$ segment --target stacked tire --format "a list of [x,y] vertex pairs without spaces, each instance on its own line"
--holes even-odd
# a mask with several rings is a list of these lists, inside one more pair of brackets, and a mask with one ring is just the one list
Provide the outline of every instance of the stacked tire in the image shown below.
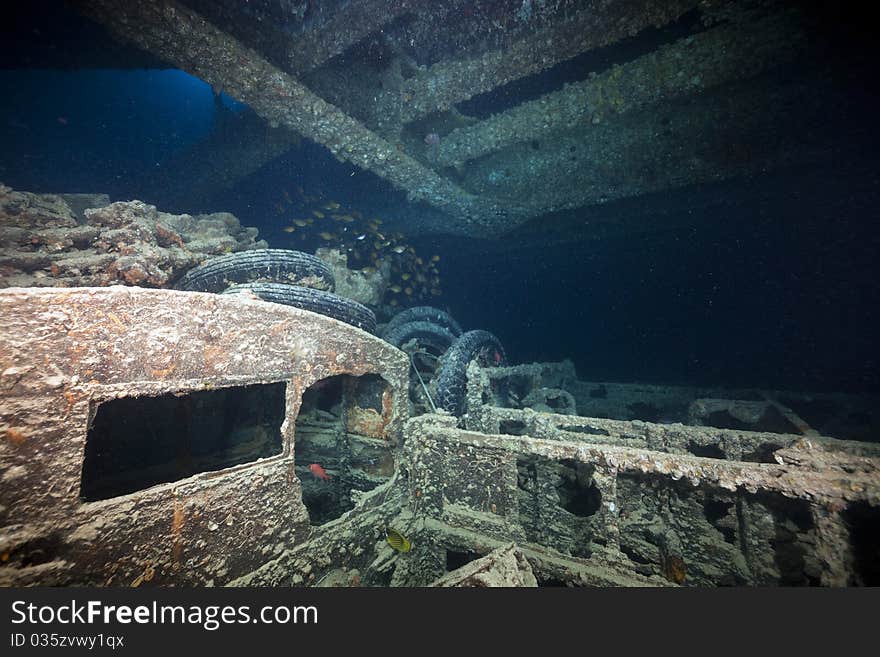
[[466,411],[467,369],[470,362],[475,360],[483,367],[498,367],[507,365],[505,352],[500,340],[490,332],[482,330],[471,330],[460,335],[443,357],[443,362],[436,379],[436,404],[456,417],[460,417]]
[[445,311],[430,306],[419,306],[402,311],[393,317],[383,330],[382,337],[391,344],[399,348],[413,341],[429,350],[439,357],[439,366],[433,379],[437,407],[459,417],[465,412],[465,405],[468,364],[475,359],[484,367],[501,366],[506,365],[506,356],[503,347],[497,337],[487,331],[479,330],[463,332],[458,322]]
[[369,308],[355,301],[334,294],[335,280],[331,269],[317,257],[303,252],[280,249],[259,249],[224,255],[210,259],[189,271],[174,287],[180,290],[226,294],[250,293],[266,301],[291,306],[325,315],[373,333],[376,326],[375,316]]
[[446,351],[462,332],[461,327],[453,317],[444,311],[430,306],[418,306],[402,311],[393,317],[384,328],[382,337],[391,344],[399,348],[406,343],[414,339],[420,344],[439,350],[440,354]]

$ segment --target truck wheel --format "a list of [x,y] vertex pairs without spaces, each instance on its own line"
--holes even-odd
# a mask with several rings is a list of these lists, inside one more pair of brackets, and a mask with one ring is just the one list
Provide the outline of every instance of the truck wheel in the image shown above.
[[439,354],[444,353],[453,343],[456,339],[455,335],[446,328],[428,321],[411,321],[396,327],[390,332],[386,332],[383,339],[398,348],[411,340],[416,339],[418,343],[431,348]]
[[497,337],[485,330],[473,330],[462,334],[445,354],[436,385],[436,404],[456,416],[461,416],[464,412],[467,378],[466,371],[469,363],[476,359],[482,366],[502,366],[506,364],[506,358],[503,347]]
[[234,294],[249,291],[265,301],[291,306],[325,315],[372,333],[376,327],[375,315],[370,309],[357,302],[326,291],[277,283],[247,283],[230,287],[222,294]]
[[392,317],[386,326],[383,331],[383,337],[388,335],[399,326],[409,322],[426,321],[447,329],[456,337],[461,335],[462,331],[461,327],[453,317],[444,311],[430,306],[418,306],[404,310]]
[[180,290],[218,293],[235,284],[262,282],[271,283],[280,283],[321,290],[332,291],[335,286],[335,280],[331,269],[320,259],[312,255],[298,251],[279,249],[258,249],[228,254],[210,259],[186,273],[175,287]]

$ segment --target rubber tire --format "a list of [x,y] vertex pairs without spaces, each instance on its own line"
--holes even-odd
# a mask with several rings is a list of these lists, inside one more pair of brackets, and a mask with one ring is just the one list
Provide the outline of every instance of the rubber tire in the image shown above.
[[[473,330],[462,334],[446,353],[436,381],[436,405],[455,416],[460,417],[464,411],[467,382],[467,368],[469,363],[476,358],[485,350],[490,350],[493,355],[491,361],[483,365],[502,366],[506,364],[506,358],[503,347],[497,337],[485,330]],[[494,358],[494,354],[498,354],[498,358]]]
[[443,353],[455,342],[456,336],[445,327],[426,321],[414,321],[397,326],[390,332],[385,334],[384,339],[397,348],[410,340],[415,339],[422,344],[431,347]]
[[374,313],[367,307],[353,300],[325,291],[277,283],[246,283],[228,288],[221,294],[234,294],[249,291],[264,301],[286,305],[310,311],[330,317],[372,333],[376,330],[376,321]]
[[388,335],[399,326],[407,323],[419,321],[426,321],[447,329],[456,337],[462,335],[462,328],[452,316],[440,309],[428,306],[418,306],[404,310],[392,317],[383,330],[383,337]]
[[331,291],[336,287],[333,273],[327,264],[315,256],[298,251],[281,249],[256,249],[215,257],[188,271],[175,287],[180,290],[218,293],[235,284],[259,282],[287,284],[322,290]]

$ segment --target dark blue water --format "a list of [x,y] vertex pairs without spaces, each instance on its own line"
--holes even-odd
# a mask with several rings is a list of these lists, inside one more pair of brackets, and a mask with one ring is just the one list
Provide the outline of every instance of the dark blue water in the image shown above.
[[0,136],[5,150],[0,167],[0,179],[17,189],[36,191],[80,190],[105,192],[116,198],[124,198],[134,181],[161,166],[162,161],[181,149],[207,135],[214,121],[214,100],[210,86],[180,71],[167,69],[123,71],[103,70],[62,71],[52,70],[0,70],[0,84],[5,92],[0,108]]

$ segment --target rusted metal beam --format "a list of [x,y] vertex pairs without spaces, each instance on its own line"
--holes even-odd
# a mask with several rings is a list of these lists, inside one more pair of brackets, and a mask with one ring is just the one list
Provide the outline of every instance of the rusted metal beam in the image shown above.
[[402,16],[429,4],[426,0],[362,0],[358,2],[351,2],[339,11],[321,28],[305,33],[290,45],[286,57],[288,70],[298,76],[309,72],[333,57],[342,53],[385,25]]
[[424,201],[440,209],[458,221],[462,228],[476,232],[485,231],[482,222],[491,226],[496,218],[525,214],[523,210],[478,198],[421,164],[333,105],[320,98],[295,79],[179,3],[170,0],[121,2],[117,0],[81,0],[76,4],[88,15],[105,26],[118,37],[134,43],[237,98],[273,124],[284,125],[325,146],[337,157],[373,172],[405,191],[411,201]]
[[480,422],[473,424],[473,429],[490,434],[498,433],[502,425],[520,427],[527,435],[541,439],[626,447],[682,455],[691,453],[689,449],[711,446],[726,462],[748,461],[765,448],[769,459],[775,451],[791,449],[803,444],[843,455],[854,462],[861,458],[880,460],[880,447],[877,443],[838,439],[825,436],[807,437],[796,434],[787,434],[676,424],[649,423],[636,420],[613,420],[604,418],[537,413],[528,409],[514,409],[483,406]]
[[651,26],[663,26],[700,4],[697,0],[621,0],[613,3],[596,0],[573,17],[542,29],[505,48],[485,53],[479,57],[440,62],[402,82],[399,88],[385,92],[377,101],[379,108],[377,115],[385,117],[380,131],[384,134],[394,134],[396,127],[440,110],[447,110],[457,103],[517,79],[539,72],[591,49],[611,44]]
[[[631,421],[649,419],[635,409],[640,405],[649,409],[648,414],[665,419],[651,433],[631,444],[661,450],[672,444],[685,452],[689,443],[717,446],[729,459],[741,459],[744,452],[754,452],[764,443],[770,442],[781,447],[791,444],[810,430],[799,416],[789,415],[787,429],[774,418],[771,430],[752,423],[748,431],[720,430],[717,435],[703,425],[718,426],[704,421],[711,412],[727,405],[743,405],[744,414],[735,414],[734,418],[748,425],[750,411],[755,405],[793,413],[792,408],[805,409],[815,404],[822,407],[822,417],[813,416],[815,436],[827,436],[836,439],[831,445],[851,452],[880,456],[880,443],[856,441],[871,438],[871,427],[879,425],[880,395],[750,388],[703,387],[579,380],[572,361],[560,362],[541,362],[502,367],[481,368],[473,364],[468,371],[468,401],[467,428],[488,433],[498,433],[501,422],[518,424],[532,437],[549,438],[564,436],[556,431],[578,432],[582,427],[589,434],[607,437],[620,443],[627,434],[632,441]],[[579,417],[566,416],[555,410],[553,415],[529,413],[523,400],[546,388],[563,388],[575,397]],[[848,417],[861,417],[861,421],[846,426]],[[667,425],[681,422],[694,428]],[[771,442],[768,430],[777,435]]]
[[556,131],[600,122],[610,116],[682,96],[696,94],[725,83],[753,76],[773,67],[793,61],[802,53],[807,41],[806,36],[787,14],[768,18],[756,23],[724,25],[693,35],[583,81],[517,106],[474,125],[458,129],[443,138],[436,148],[428,151],[429,158],[439,166],[454,166],[517,143],[544,138]]
[[[827,101],[837,93],[824,71],[818,71],[810,76],[781,83],[770,75],[714,89],[698,96],[680,98],[558,133],[539,143],[520,144],[465,164],[461,183],[473,193],[507,199],[510,203],[528,207],[534,215],[605,203],[614,200],[769,171],[782,167],[827,161],[829,149],[840,148],[840,137],[822,130],[827,118]],[[839,105],[841,113],[848,111],[852,101],[841,96]]]
[[[594,552],[589,559],[576,558],[558,552],[544,545],[519,543],[518,548],[527,558],[536,576],[570,583],[577,586],[600,587],[655,587],[664,585],[663,580],[656,577],[648,577],[633,571],[631,562],[611,552]],[[454,516],[445,522],[430,518],[425,521],[425,527],[436,542],[460,552],[473,551],[476,547],[485,550],[502,548],[509,539],[502,531],[496,535],[460,527],[460,518]]]

